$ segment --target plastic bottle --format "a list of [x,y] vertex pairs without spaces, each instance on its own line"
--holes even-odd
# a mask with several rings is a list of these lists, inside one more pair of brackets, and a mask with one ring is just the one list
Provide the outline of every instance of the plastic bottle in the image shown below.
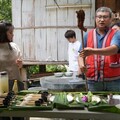
[[18,85],[17,80],[14,80],[14,83],[13,85],[12,92],[13,90],[16,95],[18,92]]

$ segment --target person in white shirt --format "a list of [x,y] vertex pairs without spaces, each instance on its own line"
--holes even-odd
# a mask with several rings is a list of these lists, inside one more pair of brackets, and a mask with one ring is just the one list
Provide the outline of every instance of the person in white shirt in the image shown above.
[[64,35],[66,39],[67,39],[69,43],[68,50],[68,56],[69,60],[68,58],[69,64],[69,71],[72,71],[74,75],[74,76],[82,74],[81,73],[81,72],[78,66],[78,61],[79,51],[78,53],[79,49],[80,43],[76,38],[76,33],[72,30],[68,30],[64,33],[66,34]]

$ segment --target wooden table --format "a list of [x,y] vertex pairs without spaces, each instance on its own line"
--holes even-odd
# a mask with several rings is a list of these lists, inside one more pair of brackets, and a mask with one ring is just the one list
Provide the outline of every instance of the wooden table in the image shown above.
[[94,120],[92,119],[99,120],[120,120],[120,114],[111,113],[99,112],[91,112],[86,109],[87,110],[62,110],[52,109],[54,110],[49,111],[51,110],[41,111],[31,111],[33,110],[29,111],[31,110],[27,111],[29,110],[24,111],[20,110],[16,111],[7,111],[9,110],[1,112],[0,111],[0,116],[2,116],[7,117],[5,116],[14,117],[37,117],[52,118],[59,118],[74,119],[89,119]]

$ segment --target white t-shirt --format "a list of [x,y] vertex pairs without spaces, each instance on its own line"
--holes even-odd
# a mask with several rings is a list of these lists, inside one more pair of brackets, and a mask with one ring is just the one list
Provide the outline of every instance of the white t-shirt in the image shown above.
[[72,71],[78,71],[78,58],[79,54],[78,50],[79,52],[80,43],[81,42],[77,41],[73,43],[69,43],[68,50],[68,56],[69,60],[68,58],[69,62],[69,70]]

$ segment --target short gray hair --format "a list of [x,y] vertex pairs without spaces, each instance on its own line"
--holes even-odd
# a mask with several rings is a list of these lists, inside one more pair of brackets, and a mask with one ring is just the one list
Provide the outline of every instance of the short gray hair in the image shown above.
[[107,7],[101,7],[97,9],[96,12],[96,16],[98,12],[109,12],[110,18],[112,17],[112,13],[113,14],[111,9]]

